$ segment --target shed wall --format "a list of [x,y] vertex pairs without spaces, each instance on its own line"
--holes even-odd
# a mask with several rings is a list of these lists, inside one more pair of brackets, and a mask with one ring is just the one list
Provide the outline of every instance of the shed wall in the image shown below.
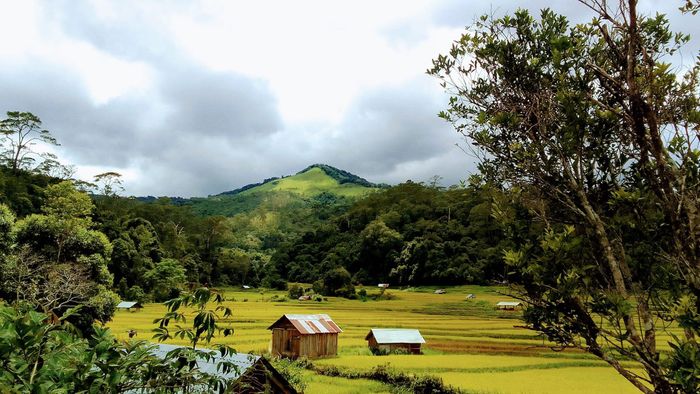
[[301,335],[296,329],[290,328],[274,328],[272,331],[272,341],[271,352],[273,356],[291,358],[295,359],[299,357],[315,358],[326,356],[337,355],[338,337],[336,333],[305,335]]

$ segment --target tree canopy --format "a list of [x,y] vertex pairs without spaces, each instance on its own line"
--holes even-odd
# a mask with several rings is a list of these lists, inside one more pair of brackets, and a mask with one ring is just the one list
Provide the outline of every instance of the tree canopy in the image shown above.
[[[524,300],[529,301],[526,322],[565,347],[580,347],[606,361],[643,392],[696,392],[698,370],[696,335],[700,335],[700,263],[697,237],[700,154],[698,147],[698,64],[679,77],[670,63],[672,55],[690,39],[686,34],[672,32],[665,15],[645,16],[637,12],[637,0],[613,1],[581,0],[596,16],[591,22],[572,26],[566,17],[546,9],[536,18],[524,9],[503,17],[483,17],[454,43],[450,52],[435,59],[429,73],[437,77],[451,95],[448,108],[439,115],[453,124],[481,154],[480,169],[485,179],[507,191],[511,199],[493,212],[517,245],[504,253]],[[685,338],[676,338],[672,354],[662,354],[657,348],[657,332],[667,330],[669,320],[685,329]],[[620,363],[629,357],[643,365],[646,375],[639,374]],[[531,234],[519,232],[523,218],[532,222],[542,230]]]

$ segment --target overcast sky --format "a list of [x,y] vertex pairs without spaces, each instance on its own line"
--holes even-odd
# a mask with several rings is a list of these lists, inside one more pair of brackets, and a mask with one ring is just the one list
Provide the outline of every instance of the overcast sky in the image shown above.
[[[424,74],[435,56],[444,52],[476,16],[493,11],[500,15],[522,6],[536,10],[547,5],[579,22],[589,17],[585,9],[572,0],[357,1],[102,1],[0,1],[0,115],[10,110],[30,111],[39,116],[63,146],[56,150],[63,162],[77,165],[79,177],[88,180],[100,171],[117,171],[123,174],[128,195],[206,196],[274,176],[292,174],[313,163],[326,163],[378,182],[425,181],[433,175],[443,176],[445,185],[455,183],[475,170],[473,160],[455,145],[462,139],[435,114],[445,107],[447,98],[434,79]],[[641,8],[671,13],[674,29],[697,33],[700,17],[679,16],[676,10],[682,1],[645,1]],[[691,62],[695,53],[687,50]]]

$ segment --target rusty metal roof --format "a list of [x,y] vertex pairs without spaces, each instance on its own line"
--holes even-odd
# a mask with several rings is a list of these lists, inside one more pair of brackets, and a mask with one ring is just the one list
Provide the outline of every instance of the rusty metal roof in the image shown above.
[[411,344],[420,343],[426,343],[426,342],[417,329],[399,329],[395,328],[387,329],[380,329],[374,328],[366,335],[365,339],[368,340],[372,335],[379,344],[413,343]]
[[308,335],[330,333],[340,333],[342,331],[332,320],[327,314],[285,314],[267,329],[272,329],[279,323],[284,320],[289,321],[302,335]]

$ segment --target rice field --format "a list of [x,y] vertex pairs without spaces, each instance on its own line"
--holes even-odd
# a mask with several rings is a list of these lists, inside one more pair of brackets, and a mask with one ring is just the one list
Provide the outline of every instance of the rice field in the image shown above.
[[[285,313],[328,313],[344,332],[339,335],[339,356],[313,361],[317,366],[334,366],[349,370],[368,370],[376,366],[387,364],[395,370],[418,375],[424,374],[440,377],[446,383],[470,393],[636,393],[635,388],[605,364],[583,353],[573,351],[553,352],[544,340],[531,331],[516,327],[522,324],[517,318],[519,312],[495,311],[495,302],[509,300],[503,288],[471,286],[447,288],[447,294],[433,294],[433,289],[427,288],[388,291],[394,299],[377,301],[348,300],[330,297],[323,302],[278,300],[286,294],[281,292],[251,290],[226,292],[228,306],[233,308],[234,318],[230,321],[236,331],[233,336],[219,339],[215,342],[229,344],[241,352],[265,353],[269,351],[270,333],[266,328]],[[402,355],[374,356],[368,350],[364,338],[370,328],[415,328],[420,330],[427,342],[423,347],[424,355]],[[307,393],[368,393],[391,392],[391,388],[376,381],[322,376],[306,371]],[[165,307],[159,304],[148,304],[139,312],[119,311],[108,325],[119,338],[126,339],[130,329],[136,330],[138,339],[150,339],[154,319],[163,315]],[[465,300],[468,293],[476,294],[476,299]]]

